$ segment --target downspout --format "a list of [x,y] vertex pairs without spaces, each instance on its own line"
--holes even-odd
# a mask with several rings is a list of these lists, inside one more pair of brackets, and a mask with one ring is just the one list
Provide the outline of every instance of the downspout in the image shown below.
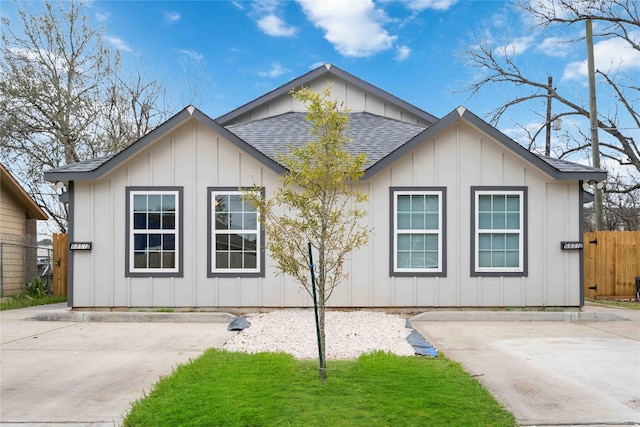
[[[74,195],[74,181],[69,181],[67,190],[68,196],[68,223],[67,227],[68,231],[68,241],[69,243],[74,241],[74,230],[75,226],[74,221],[75,204]],[[67,245],[67,254],[68,258],[67,273],[67,305],[69,308],[73,308],[74,271],[74,251],[69,250],[69,245]]]
[[[581,179],[578,183],[579,199],[579,231],[580,241],[582,241],[584,246],[584,199],[583,181]],[[585,302],[584,279],[584,249],[579,250],[579,272],[580,294],[580,307],[583,307]]]

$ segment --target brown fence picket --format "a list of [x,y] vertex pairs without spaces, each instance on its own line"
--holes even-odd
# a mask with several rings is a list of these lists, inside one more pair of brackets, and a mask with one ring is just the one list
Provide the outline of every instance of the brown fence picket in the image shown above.
[[584,282],[586,298],[605,299],[617,298],[621,299],[636,298],[636,277],[640,277],[640,231],[601,231],[584,233]]
[[57,296],[67,296],[68,259],[68,234],[53,234],[53,294]]

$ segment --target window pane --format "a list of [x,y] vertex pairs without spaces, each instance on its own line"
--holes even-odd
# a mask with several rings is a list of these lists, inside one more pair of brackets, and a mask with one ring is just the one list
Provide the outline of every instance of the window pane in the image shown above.
[[243,242],[244,246],[243,249],[246,251],[251,251],[255,252],[256,250],[257,236],[254,234],[248,234],[244,236]]
[[171,234],[165,234],[163,237],[163,245],[162,249],[166,251],[168,250],[170,251],[174,251],[175,249],[175,235]]
[[410,248],[410,242],[411,236],[406,234],[399,234],[397,238],[398,244],[398,250],[409,250]]
[[231,212],[242,212],[243,210],[243,204],[241,200],[241,196],[239,195],[229,195],[229,202],[228,211]]
[[163,195],[162,198],[162,210],[166,212],[175,212],[176,208],[175,207],[175,196],[173,195]]
[[492,229],[505,229],[506,226],[505,221],[505,217],[504,213],[495,213],[494,212],[493,217]]
[[244,267],[247,268],[256,268],[257,266],[257,254],[254,252],[246,252],[244,258]]
[[410,229],[410,214],[406,213],[398,213],[398,223],[397,228],[402,230],[406,230]]
[[426,235],[425,238],[425,249],[428,250],[433,251],[437,251],[438,249],[438,235],[430,234],[432,235]]
[[519,229],[520,227],[520,217],[519,213],[508,213],[507,216],[507,229]]
[[482,249],[487,250],[491,249],[491,235],[489,234],[480,234],[479,236],[478,245],[479,249],[484,250]]
[[160,214],[158,213],[149,213],[148,216],[148,229],[160,229]]
[[244,229],[247,230],[257,230],[257,214],[255,213],[245,213],[244,216]]
[[149,249],[155,249],[157,250],[161,248],[161,235],[159,234],[149,234]]
[[398,195],[397,198],[397,206],[398,212],[410,212],[411,208],[410,197],[409,195]]
[[507,234],[506,237],[506,249],[519,249],[519,234]]
[[242,252],[230,252],[229,255],[229,268],[238,269],[244,268],[243,267],[243,256]]
[[427,252],[426,254],[425,267],[428,268],[437,268],[438,266],[438,256],[437,252]]
[[148,195],[148,211],[152,211],[157,212],[161,211],[161,207],[162,205],[161,201],[162,197],[161,195]]
[[413,234],[415,235],[411,235],[411,247],[412,251],[423,251],[425,247],[425,236],[423,235],[417,235]]
[[482,212],[482,211],[487,212],[491,211],[491,196],[489,195],[479,195],[478,200],[479,198],[478,209],[478,210]]
[[491,252],[485,251],[480,251],[478,255],[478,263],[479,267],[491,267]]
[[425,229],[432,230],[437,230],[439,225],[438,220],[438,213],[428,213],[427,215],[426,213],[426,218]]
[[216,236],[216,251],[227,251],[229,248],[229,235],[225,234],[219,234],[217,235]]
[[161,253],[159,252],[149,252],[149,256],[148,261],[149,259],[149,264],[148,268],[161,268]]
[[166,213],[162,214],[162,229],[167,230],[171,230],[175,229],[175,214],[173,213]]
[[440,196],[434,195],[427,195],[426,197],[425,210],[428,212],[438,212],[439,209],[438,204],[438,197]]
[[519,267],[519,252],[517,251],[510,251],[506,252],[506,267],[513,267],[511,268]]
[[493,195],[492,211],[497,212],[504,212],[506,209],[506,200],[505,202],[506,197],[503,195]]
[[505,235],[503,234],[493,234],[492,237],[492,249],[497,250],[501,250],[505,248]]
[[414,212],[424,212],[425,210],[425,204],[424,195],[413,195],[411,201],[412,201],[411,206],[411,211]]
[[134,202],[134,212],[139,211],[146,211],[147,209],[147,196],[145,195],[135,195],[133,196]]
[[147,253],[145,252],[135,252],[134,255],[134,268],[147,268]]
[[507,198],[507,211],[512,212],[519,212],[520,208],[520,196],[518,195],[508,195]]
[[218,212],[228,212],[228,208],[229,204],[228,196],[224,195],[217,195],[215,198],[214,207],[215,205],[215,211]]
[[412,252],[411,255],[411,268],[425,268],[425,256],[424,252]]
[[147,229],[147,217],[146,213],[134,213],[134,229],[140,229],[144,230]]
[[489,213],[479,213],[479,223],[478,225],[479,229],[491,229],[491,214]]
[[228,228],[231,229],[238,230],[242,230],[243,228],[243,213],[231,212],[229,216]]
[[142,251],[147,249],[147,235],[145,234],[134,234],[134,250],[137,251]]
[[412,217],[411,229],[414,230],[423,230],[425,227],[425,221],[424,214],[422,213],[414,213],[410,216]]
[[504,267],[505,265],[505,256],[504,252],[493,252],[492,255],[492,267]]
[[175,268],[175,252],[164,252],[162,256],[163,269],[164,268]]
[[228,268],[228,252],[216,252],[216,268],[220,269],[224,269]]
[[410,268],[410,253],[408,252],[398,252],[397,259],[398,268]]
[[229,229],[229,221],[230,223],[229,215],[226,213],[216,213],[215,220],[216,218],[215,225],[215,229],[220,230],[224,230]]

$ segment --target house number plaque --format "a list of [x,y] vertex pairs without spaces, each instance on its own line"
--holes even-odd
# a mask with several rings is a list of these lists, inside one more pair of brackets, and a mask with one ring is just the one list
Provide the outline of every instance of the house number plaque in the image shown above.
[[70,243],[69,248],[71,250],[90,251],[92,248],[92,242],[74,242]]

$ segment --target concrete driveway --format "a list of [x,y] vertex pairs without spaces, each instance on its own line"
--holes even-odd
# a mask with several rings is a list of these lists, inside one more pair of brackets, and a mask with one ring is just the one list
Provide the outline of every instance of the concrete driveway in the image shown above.
[[[429,342],[449,358],[460,363],[468,372],[476,377],[516,418],[520,425],[640,425],[640,311],[635,311],[586,306],[583,314],[596,314],[577,321],[517,321],[518,313],[506,313],[502,318],[514,318],[509,321],[439,321],[436,314],[426,321],[412,320],[412,325]],[[616,317],[627,319],[615,321],[597,320]],[[451,319],[456,317],[449,312],[444,318]]]
[[[235,332],[226,331],[229,319],[222,316],[214,317],[221,323],[97,322],[48,321],[25,320],[33,316],[46,314],[57,308],[58,314],[66,315],[65,307],[58,305],[0,312],[0,426],[44,425],[51,427],[56,425],[73,426],[118,426],[130,408],[130,403],[142,397],[160,377],[170,374],[175,366],[197,357],[207,348],[222,346]],[[164,313],[131,313],[135,316],[154,316],[158,320],[163,320]],[[190,313],[185,313],[186,322],[191,322]]]

